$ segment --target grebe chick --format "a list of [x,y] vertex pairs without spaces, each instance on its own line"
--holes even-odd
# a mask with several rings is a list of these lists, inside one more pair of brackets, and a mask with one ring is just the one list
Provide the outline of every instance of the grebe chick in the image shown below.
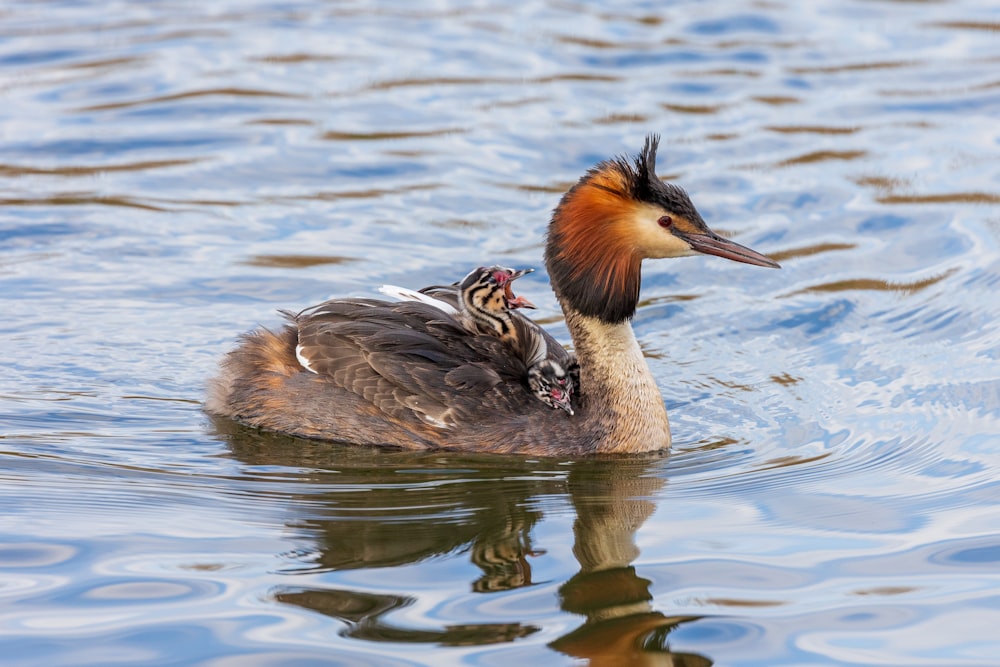
[[517,348],[519,343],[516,330],[510,313],[511,309],[522,307],[532,308],[536,307],[523,297],[515,297],[512,288],[513,281],[522,276],[533,271],[533,269],[516,270],[494,265],[490,267],[478,267],[465,276],[458,284],[457,289],[460,320],[470,332],[478,332],[494,334],[511,347]]
[[[292,435],[366,445],[386,445],[408,449],[444,449],[549,456],[652,452],[670,448],[670,431],[664,400],[629,324],[638,306],[642,260],[709,254],[748,264],[778,268],[774,260],[710,231],[685,191],[656,177],[657,136],[649,136],[639,156],[609,159],[594,166],[564,195],[551,215],[544,256],[553,291],[561,306],[579,364],[581,393],[572,420],[538,401],[523,381],[528,368],[497,336],[471,333],[432,304],[413,301],[393,302],[371,299],[334,299],[288,316],[288,323],[276,333],[261,328],[243,336],[236,348],[227,353],[209,387],[205,409],[255,427]],[[549,350],[562,347],[541,328]]]
[[[573,355],[560,346],[556,346],[557,353],[550,357],[548,344],[541,328],[531,320],[513,311],[520,308],[535,308],[524,296],[515,296],[512,289],[512,281],[534,270],[517,270],[496,265],[489,267],[477,267],[452,287],[429,287],[417,292],[393,285],[383,285],[378,291],[401,300],[409,299],[433,304],[450,314],[455,314],[470,333],[483,333],[495,335],[508,345],[527,367],[525,380],[536,398],[553,408],[565,410],[568,414],[573,415],[571,400],[578,387],[578,366]],[[572,373],[574,367],[577,371],[575,381]]]
[[565,411],[571,416],[575,414],[572,405],[572,398],[576,390],[576,384],[573,380],[570,373],[559,362],[545,358],[529,366],[527,376],[528,385],[535,397],[555,409],[561,409]]
[[[521,317],[524,326],[516,326],[511,310],[522,307],[535,308],[522,296],[514,296],[511,287],[512,281],[533,269],[517,270],[494,266],[488,268],[480,267],[469,273],[458,285],[458,298],[463,313],[468,313],[480,327],[497,335],[515,351],[520,354],[528,368],[525,380],[535,397],[555,409],[563,409],[570,415],[574,414],[571,403],[572,395],[577,388],[567,370],[558,360],[549,357],[547,344],[539,326],[529,319]],[[567,354],[562,350],[560,358],[565,360]],[[573,356],[572,364],[578,367]]]

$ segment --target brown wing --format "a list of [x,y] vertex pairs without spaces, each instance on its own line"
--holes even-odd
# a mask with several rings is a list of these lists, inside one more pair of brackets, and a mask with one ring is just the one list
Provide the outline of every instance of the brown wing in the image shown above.
[[297,357],[302,365],[326,381],[360,396],[387,415],[403,421],[418,421],[444,427],[481,419],[495,419],[497,414],[524,412],[534,402],[523,383],[527,367],[498,339],[491,336],[469,334],[455,318],[430,305],[411,301],[395,303],[366,299],[345,299],[328,301],[291,317],[298,329]]

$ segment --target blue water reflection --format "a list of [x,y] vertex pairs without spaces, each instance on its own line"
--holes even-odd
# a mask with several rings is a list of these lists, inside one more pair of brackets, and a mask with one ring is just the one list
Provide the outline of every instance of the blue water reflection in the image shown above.
[[[996,11],[977,2],[645,3],[625,8],[582,2],[505,5],[253,1],[213,3],[7,2],[0,12],[0,497],[0,651],[10,665],[655,665],[996,665],[998,654],[1000,402],[998,124]],[[199,409],[205,381],[237,334],[331,295],[371,296],[377,284],[438,284],[486,261],[536,268],[523,287],[554,334],[568,338],[540,259],[547,216],[560,195],[597,160],[636,150],[650,130],[662,134],[660,175],[685,186],[711,226],[780,260],[783,270],[768,272],[697,258],[647,264],[635,329],[671,413],[675,447],[670,457],[585,462],[368,451],[274,437],[211,420]]]

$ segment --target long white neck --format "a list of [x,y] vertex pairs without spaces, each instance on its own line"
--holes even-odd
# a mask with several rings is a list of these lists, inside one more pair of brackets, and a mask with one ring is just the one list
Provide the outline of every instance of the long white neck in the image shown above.
[[585,418],[597,422],[607,429],[608,435],[596,450],[602,452],[631,452],[655,451],[668,448],[671,441],[668,418],[661,394],[647,364],[628,320],[612,324],[593,317],[586,316],[564,305],[567,326],[572,337],[580,366],[582,394],[585,398]]

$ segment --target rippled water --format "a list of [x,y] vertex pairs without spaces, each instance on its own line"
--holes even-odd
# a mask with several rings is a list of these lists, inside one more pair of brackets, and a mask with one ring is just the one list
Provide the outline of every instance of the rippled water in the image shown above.
[[[555,665],[995,665],[1000,663],[1000,484],[1000,251],[1000,11],[984,2],[649,3],[616,10],[597,3],[276,3],[6,2],[0,11],[0,503],[0,650],[5,665]],[[199,410],[205,381],[238,333],[331,295],[368,295],[381,282],[418,286],[450,279],[485,261],[541,269],[541,236],[557,197],[597,160],[638,148],[647,131],[662,133],[660,173],[686,187],[710,225],[783,262],[775,272],[704,258],[649,263],[635,328],[671,411],[676,448],[668,458],[572,461],[382,452],[273,437],[210,419]],[[541,270],[522,286],[558,337],[567,336]]]

